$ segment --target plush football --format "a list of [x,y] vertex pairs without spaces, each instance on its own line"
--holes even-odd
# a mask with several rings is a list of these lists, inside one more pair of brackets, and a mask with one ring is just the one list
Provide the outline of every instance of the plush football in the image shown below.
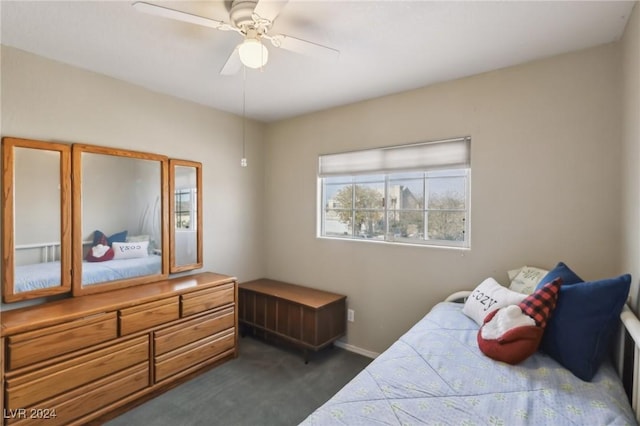
[[113,260],[115,254],[113,250],[109,245],[106,236],[102,235],[91,248],[87,254],[85,260],[89,262],[100,262],[109,260]]
[[485,355],[493,359],[514,365],[520,363],[538,350],[546,324],[556,305],[561,284],[561,279],[559,278],[540,288],[517,305],[510,305],[494,311],[487,315],[477,335],[478,346]]

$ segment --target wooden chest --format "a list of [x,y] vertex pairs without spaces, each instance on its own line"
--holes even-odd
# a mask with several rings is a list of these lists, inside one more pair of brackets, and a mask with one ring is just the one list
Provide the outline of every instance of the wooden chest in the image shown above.
[[346,296],[292,284],[266,279],[239,284],[239,322],[243,328],[266,336],[272,335],[298,346],[304,350],[305,362],[308,362],[308,350],[318,351],[346,334]]

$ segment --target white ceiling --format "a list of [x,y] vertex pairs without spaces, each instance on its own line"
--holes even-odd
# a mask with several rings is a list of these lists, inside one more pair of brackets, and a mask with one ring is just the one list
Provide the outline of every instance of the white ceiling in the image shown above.
[[[246,73],[246,113],[248,117],[268,122],[514,65],[540,58],[616,41],[621,37],[634,3],[629,1],[496,1],[318,1],[289,0],[274,23],[271,33],[282,33],[335,48],[341,52],[338,61],[327,62],[267,46],[270,52],[269,62],[262,71],[248,69]],[[219,72],[232,50],[242,40],[240,35],[141,13],[133,8],[130,1],[2,1],[0,5],[2,44],[129,82],[153,90],[237,114],[242,114],[243,72],[233,76],[220,76]],[[170,1],[153,3],[218,20],[228,21],[229,1]]]

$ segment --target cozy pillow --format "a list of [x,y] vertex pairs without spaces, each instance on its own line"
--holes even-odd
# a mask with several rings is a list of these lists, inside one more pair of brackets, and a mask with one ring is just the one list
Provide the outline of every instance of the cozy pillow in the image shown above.
[[523,361],[537,351],[541,341],[545,327],[556,305],[562,280],[558,278],[552,282],[545,285],[526,298],[520,304],[507,306],[488,314],[477,335],[478,346],[483,353],[493,359],[511,364],[517,364]]
[[540,283],[542,279],[549,271],[531,266],[523,266],[511,280],[510,289],[517,292],[527,294],[531,294],[536,290],[536,286]]
[[512,305],[520,303],[527,295],[510,290],[499,284],[494,278],[487,278],[471,292],[463,307],[463,313],[475,320],[478,325],[482,325],[485,318],[489,313],[507,305]]
[[147,257],[148,255],[148,241],[142,241],[140,242],[114,242],[112,246],[115,254],[113,259],[125,259]]
[[145,242],[145,241],[149,243],[147,251],[150,255],[152,252],[152,245],[150,242],[150,236],[148,235],[142,234],[144,235],[128,235],[126,241],[127,242]]
[[549,272],[548,277],[566,277],[571,285],[563,285],[560,291],[557,305],[553,315],[549,321],[542,340],[540,348],[582,380],[590,381],[607,355],[614,335],[618,327],[620,313],[627,299],[632,277],[628,274],[613,278],[590,282],[577,282],[578,276],[563,263],[559,263],[555,269]]
[[108,237],[102,232],[97,229],[94,233],[93,246],[97,245],[102,238],[105,237],[109,246],[111,246],[115,242],[125,242],[127,238],[128,231],[126,230],[119,232]]

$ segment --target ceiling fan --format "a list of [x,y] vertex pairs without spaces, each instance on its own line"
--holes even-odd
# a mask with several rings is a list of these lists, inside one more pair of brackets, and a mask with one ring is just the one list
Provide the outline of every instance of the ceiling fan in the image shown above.
[[142,12],[208,27],[224,31],[234,31],[242,35],[244,39],[233,51],[220,71],[221,75],[232,75],[237,73],[243,65],[252,68],[262,68],[267,62],[269,52],[262,41],[269,40],[273,46],[298,53],[316,57],[335,59],[339,56],[339,51],[329,47],[283,34],[270,34],[271,27],[288,0],[233,0],[230,9],[230,22],[220,21],[149,3],[140,1],[133,3],[133,7]]

